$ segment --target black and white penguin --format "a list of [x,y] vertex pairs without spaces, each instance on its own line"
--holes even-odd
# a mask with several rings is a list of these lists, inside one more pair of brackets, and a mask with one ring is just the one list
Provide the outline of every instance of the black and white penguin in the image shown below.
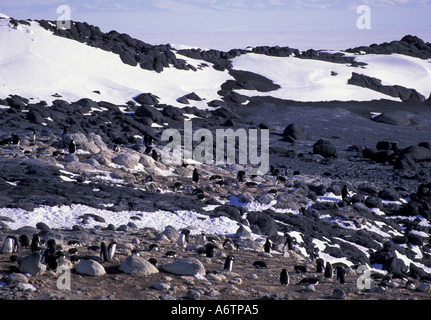
[[344,200],[349,196],[349,192],[347,186],[348,185],[343,185],[342,192],[341,191],[342,195],[342,199]]
[[239,170],[237,174],[237,180],[240,182],[244,182],[245,180],[245,174],[246,174],[244,170]]
[[139,249],[134,248],[133,250],[132,248],[131,255],[140,256],[140,252]]
[[198,239],[198,245],[205,246],[206,241],[207,241],[206,237],[205,232],[202,231]]
[[322,258],[318,258],[316,261],[316,272],[318,273],[322,273],[324,270],[324,260]]
[[291,236],[290,235],[286,233],[285,236],[285,249],[287,248],[289,250],[293,250],[293,240]]
[[153,149],[151,153],[151,157],[152,157],[154,161],[158,161],[159,160],[159,156],[156,150]]
[[231,238],[226,238],[222,245],[224,249],[230,250],[232,251],[237,249],[237,248],[234,242]]
[[332,266],[330,262],[326,262],[324,273],[325,278],[332,278],[333,274]]
[[20,143],[20,138],[16,133],[12,133],[12,139],[11,143],[14,145],[19,145]]
[[181,232],[179,237],[177,241],[177,244],[179,247],[184,249],[186,246],[188,242],[188,235],[190,234],[190,230],[186,229],[183,229]]
[[337,266],[335,269],[336,279],[338,283],[343,284],[345,283],[345,277],[346,271],[344,267],[342,266]]
[[149,247],[149,251],[159,251],[159,246],[156,244],[150,244]]
[[200,178],[200,176],[196,168],[193,171],[192,177],[192,181],[195,183],[198,183]]
[[68,149],[70,154],[74,154],[76,151],[76,144],[74,140],[71,140],[69,144],[69,145]]
[[168,251],[165,253],[165,257],[175,258],[177,255],[175,251]]
[[116,143],[113,147],[113,151],[116,153],[119,153],[120,151],[120,146],[117,144]]
[[233,266],[234,256],[232,255],[228,255],[225,261],[224,266],[224,271],[230,271],[231,273]]
[[100,257],[102,262],[109,262],[109,260],[108,251],[105,243],[103,241],[100,246]]
[[24,234],[22,235],[18,238],[19,244],[20,242],[21,247],[29,247],[30,245],[30,241],[27,235]]
[[113,258],[116,251],[117,243],[116,241],[113,241],[109,243],[107,250],[108,261],[111,261]]
[[210,242],[205,245],[205,251],[206,257],[214,257],[214,249],[217,247],[212,243]]
[[4,241],[3,249],[3,253],[6,254],[16,253],[18,250],[18,242],[15,236],[7,236],[5,240]]
[[270,253],[274,246],[272,241],[268,238],[267,238],[264,245],[264,252],[266,253]]
[[263,261],[255,261],[254,263],[253,261],[253,266],[258,269],[267,268],[268,268],[266,263]]
[[289,283],[289,275],[286,269],[284,268],[283,268],[280,274],[280,281],[281,285],[283,285],[287,286]]
[[45,258],[45,264],[47,265],[47,269],[52,270],[56,270],[58,265],[57,258],[55,254],[53,254],[49,253]]
[[300,284],[311,285],[309,284],[317,285],[320,280],[320,278],[314,277],[306,277],[308,278],[304,278],[299,281],[298,284]]
[[306,266],[302,265],[296,265],[295,267],[294,265],[294,270],[298,273],[306,273],[307,271],[307,270]]
[[34,143],[36,140],[36,136],[37,134],[35,129],[33,128],[28,129],[32,132],[30,138],[30,142]]
[[149,258],[148,261],[149,262],[154,266],[157,266],[158,261],[156,260],[158,259],[156,259],[152,257],[153,258]]
[[40,236],[37,234],[35,234],[32,239],[31,245],[30,245],[32,253],[33,252],[40,251],[41,249]]

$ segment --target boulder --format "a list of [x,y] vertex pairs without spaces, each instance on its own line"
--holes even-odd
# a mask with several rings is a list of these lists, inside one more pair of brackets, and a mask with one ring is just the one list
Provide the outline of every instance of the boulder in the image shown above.
[[168,263],[161,265],[159,269],[162,271],[177,275],[190,276],[196,275],[205,276],[206,272],[204,266],[199,260],[195,259],[181,259],[183,260],[178,260]]
[[86,260],[76,265],[76,271],[81,274],[92,276],[100,276],[105,274],[106,273],[105,269],[101,264],[96,261],[92,260]]
[[142,105],[135,110],[135,115],[138,117],[146,117],[157,123],[163,123],[165,122],[165,118],[161,112],[153,107],[149,105]]
[[314,154],[318,154],[324,157],[325,158],[337,158],[338,156],[338,152],[336,148],[329,140],[321,139],[320,138],[313,146],[313,152]]
[[157,268],[149,262],[143,258],[139,256],[135,255],[128,256],[119,268],[119,270],[125,273],[130,274],[135,274],[145,276],[159,272]]
[[294,124],[289,124],[285,129],[283,133],[284,138],[288,139],[299,140],[310,140],[311,136],[305,130],[305,129],[297,124],[293,123]]
[[411,123],[409,118],[405,115],[401,113],[395,112],[384,112],[372,118],[373,121],[380,123],[388,124],[390,125],[404,127],[409,126]]
[[29,273],[34,276],[34,275],[38,275],[43,274],[46,270],[46,266],[40,262],[41,257],[40,253],[35,251],[23,257],[19,260],[19,271],[23,273]]
[[124,166],[128,168],[132,168],[136,167],[139,163],[141,158],[139,154],[132,152],[128,152],[130,153],[125,153],[112,158],[112,162],[116,164]]

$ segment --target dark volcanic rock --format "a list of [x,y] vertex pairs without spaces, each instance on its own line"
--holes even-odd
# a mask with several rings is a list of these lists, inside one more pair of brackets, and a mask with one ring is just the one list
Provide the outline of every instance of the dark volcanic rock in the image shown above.
[[338,156],[338,152],[336,148],[329,140],[321,139],[320,138],[313,146],[313,152],[314,154],[318,154],[324,157],[325,158],[337,158]]
[[405,115],[401,113],[395,112],[383,112],[383,113],[372,118],[373,121],[386,124],[403,127],[408,126],[411,124],[409,118]]
[[296,140],[310,140],[311,136],[305,130],[303,127],[297,124],[293,123],[294,124],[289,124],[285,129],[283,133],[284,138],[289,140],[290,141],[291,139]]

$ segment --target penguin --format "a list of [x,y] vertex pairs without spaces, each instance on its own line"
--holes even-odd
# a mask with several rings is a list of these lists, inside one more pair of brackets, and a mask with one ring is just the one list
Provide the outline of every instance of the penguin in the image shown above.
[[306,273],[307,271],[306,267],[302,265],[296,265],[295,267],[294,265],[294,270],[298,273]]
[[12,133],[12,141],[11,141],[13,145],[18,145],[20,144],[20,140],[19,136],[15,133]]
[[332,266],[330,262],[326,262],[324,273],[325,278],[332,278],[333,275]]
[[139,250],[135,248],[135,250],[134,248],[131,252],[131,255],[140,256],[140,251]]
[[47,269],[52,270],[56,270],[58,265],[57,260],[57,256],[56,258],[55,254],[49,253],[45,258],[45,264],[47,264]]
[[293,241],[292,237],[288,234],[286,232],[285,237],[285,248],[287,247],[288,250],[293,250]]
[[236,246],[232,239],[228,238],[223,242],[223,248],[229,250],[233,251],[234,250],[238,248]]
[[253,261],[253,266],[257,269],[268,268],[266,263],[262,261],[255,261],[254,263]]
[[36,140],[36,130],[33,128],[28,129],[32,132],[30,140],[30,142],[34,143]]
[[264,245],[264,252],[266,253],[270,253],[271,249],[273,249],[274,245],[273,247],[273,242],[268,238],[267,238]]
[[23,234],[25,235],[21,235],[18,239],[19,243],[20,243],[21,247],[29,247],[30,245],[30,241],[27,235]]
[[113,151],[116,153],[119,153],[120,151],[120,146],[117,144],[116,143],[113,147]]
[[80,241],[76,240],[69,240],[68,243],[69,246],[79,246],[81,245]]
[[342,266],[337,266],[335,269],[336,279],[338,283],[343,284],[345,283],[345,276],[346,272],[344,267]]
[[214,249],[217,247],[212,243],[210,242],[205,245],[205,251],[206,257],[214,257]]
[[117,242],[115,241],[113,241],[109,243],[107,250],[108,256],[107,254],[108,258],[108,261],[111,261],[113,258],[116,250],[117,244]]
[[158,161],[159,160],[159,156],[156,150],[153,149],[151,155],[154,161]]
[[237,180],[240,182],[244,182],[245,180],[245,171],[243,170],[239,170],[237,174]]
[[187,229],[183,229],[177,241],[177,244],[179,247],[184,249],[186,247],[188,240],[188,236],[190,232],[191,231]]
[[320,278],[312,277],[307,277],[309,278],[304,278],[299,281],[298,284],[300,284],[311,285],[309,284],[317,285],[320,280]]
[[322,273],[324,269],[324,260],[320,258],[319,257],[316,261],[316,272],[318,273]]
[[69,144],[69,152],[70,154],[74,154],[76,151],[76,144],[74,140],[71,140]]
[[200,176],[196,168],[193,171],[192,177],[192,181],[195,183],[198,183],[199,181]]
[[40,240],[40,236],[37,234],[35,234],[32,239],[31,245],[30,245],[32,253],[33,252],[40,251],[41,249],[40,244],[41,246]]
[[168,251],[165,253],[165,257],[169,257],[174,258],[177,256],[176,252],[172,251]]
[[231,272],[233,267],[234,256],[232,255],[228,255],[225,261],[224,266],[224,271],[228,271]]
[[107,248],[105,243],[103,241],[100,246],[100,257],[103,263],[104,262],[109,262],[109,258]]
[[206,240],[206,236],[204,232],[202,230],[201,234],[198,239],[198,244],[202,246],[205,246]]
[[342,190],[342,199],[344,200],[348,197],[349,193],[347,186],[347,185],[344,184]]
[[153,258],[149,258],[148,261],[149,262],[154,266],[157,266],[158,261],[156,260],[158,259]]
[[149,247],[149,251],[159,251],[159,246],[156,244],[150,244]]
[[3,253],[6,254],[16,253],[18,250],[18,242],[15,236],[7,236],[5,240],[4,241],[3,249]]
[[9,259],[9,262],[13,264],[16,263],[18,263],[18,265],[20,261],[20,257],[17,255],[11,255]]
[[68,251],[69,254],[73,255],[78,253],[78,249],[76,248],[69,248]]
[[285,286],[289,285],[289,275],[286,269],[284,268],[283,268],[280,274],[280,281],[281,285],[285,285]]
[[274,185],[278,185],[279,181],[279,174],[278,172],[273,176],[272,183]]

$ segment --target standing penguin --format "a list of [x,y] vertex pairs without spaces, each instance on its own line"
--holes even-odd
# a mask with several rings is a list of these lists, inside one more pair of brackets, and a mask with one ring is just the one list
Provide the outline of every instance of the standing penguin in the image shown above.
[[214,252],[215,246],[212,242],[206,244],[205,249],[206,257],[214,257]]
[[3,249],[3,253],[6,254],[16,253],[18,250],[18,244],[17,240],[15,236],[7,236],[4,242]]
[[105,243],[103,241],[100,246],[100,257],[103,263],[104,262],[109,262],[109,258],[107,248]]
[[348,185],[343,185],[342,192],[342,199],[344,200],[348,197],[349,193],[347,186]]
[[268,238],[267,238],[264,245],[264,252],[266,253],[270,253],[271,249],[273,249],[273,242]]
[[240,170],[239,172],[238,170],[237,177],[238,181],[240,182],[244,182],[245,180],[245,172],[244,170]]
[[289,275],[286,269],[284,268],[283,268],[280,274],[280,281],[281,285],[283,285],[287,286],[289,283]]
[[12,144],[17,145],[21,144],[20,143],[20,139],[19,137],[16,133],[12,133]]
[[20,243],[21,247],[26,247],[30,246],[30,241],[27,235],[24,234],[20,236],[18,240]]
[[204,232],[202,230],[201,234],[198,239],[198,244],[202,246],[205,246],[206,240],[206,236]]
[[196,168],[193,171],[192,177],[192,181],[195,183],[198,183],[199,181],[200,176]]
[[190,232],[191,231],[187,229],[183,229],[177,241],[177,245],[182,248],[185,248],[187,244],[188,240],[188,236]]
[[333,274],[332,266],[330,262],[326,262],[324,274],[325,278],[332,278]]
[[39,251],[41,250],[40,243],[40,236],[37,234],[35,234],[32,239],[31,245],[29,246],[31,246],[31,250],[32,252]]
[[69,144],[69,152],[70,154],[74,154],[76,151],[76,144],[74,140],[71,140]]
[[318,258],[316,261],[316,272],[318,273],[322,273],[324,269],[324,260],[322,258]]
[[113,241],[109,243],[107,250],[108,261],[110,261],[112,260],[116,250],[117,242],[115,241]]
[[159,156],[156,150],[152,149],[151,155],[154,161],[158,161],[159,160]]
[[226,271],[230,271],[231,273],[233,266],[234,256],[232,255],[228,255],[225,261],[224,266],[224,270]]
[[342,266],[337,266],[335,269],[336,279],[340,284],[344,284],[345,282],[345,276],[346,272],[344,267]]
[[293,250],[293,241],[292,237],[288,234],[286,232],[285,237],[285,249],[287,245],[287,249],[289,250]]

